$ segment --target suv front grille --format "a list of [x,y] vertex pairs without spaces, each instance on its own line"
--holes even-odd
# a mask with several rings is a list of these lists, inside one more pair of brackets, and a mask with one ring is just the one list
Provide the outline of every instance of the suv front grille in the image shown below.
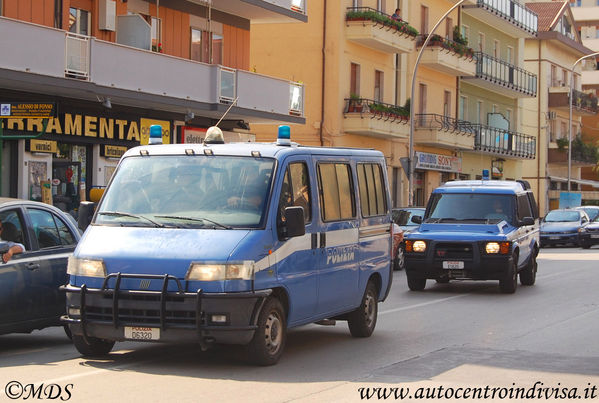
[[469,243],[459,243],[441,242],[436,244],[434,252],[434,258],[437,260],[469,260],[473,259],[473,245]]

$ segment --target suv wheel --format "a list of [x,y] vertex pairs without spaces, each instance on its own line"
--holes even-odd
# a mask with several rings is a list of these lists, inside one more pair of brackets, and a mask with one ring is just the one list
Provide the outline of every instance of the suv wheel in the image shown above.
[[537,266],[536,256],[537,256],[536,250],[531,257],[530,261],[524,269],[519,273],[520,279],[520,284],[527,286],[533,286],[536,280]]
[[82,356],[99,357],[107,355],[112,349],[115,343],[115,341],[108,340],[91,337],[87,337],[88,344],[83,337],[79,335],[72,335],[72,340],[76,348]]
[[421,291],[425,288],[426,284],[426,279],[416,278],[412,277],[414,276],[407,275],[407,280],[408,286],[411,291]]
[[502,293],[511,294],[515,292],[517,287],[518,274],[517,269],[517,256],[513,256],[512,261],[504,278],[500,280],[499,285],[500,289]]

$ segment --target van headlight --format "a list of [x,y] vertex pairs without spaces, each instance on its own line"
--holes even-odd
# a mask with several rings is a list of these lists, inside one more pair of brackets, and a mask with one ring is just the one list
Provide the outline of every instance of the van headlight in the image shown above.
[[252,261],[241,262],[243,263],[219,264],[191,263],[184,280],[199,281],[211,281],[234,280],[249,280],[253,279],[254,273],[254,265]]
[[77,258],[73,256],[68,257],[67,273],[70,275],[92,277],[99,277],[101,278],[106,277],[106,269],[103,261],[99,259],[87,259]]

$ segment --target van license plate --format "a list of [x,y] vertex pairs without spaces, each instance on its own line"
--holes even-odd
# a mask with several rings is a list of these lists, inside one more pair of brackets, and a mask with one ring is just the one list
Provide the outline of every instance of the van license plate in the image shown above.
[[592,237],[590,238],[599,238],[599,234],[594,234],[590,236]]
[[446,269],[463,269],[464,267],[464,262],[462,261],[444,261],[443,264],[443,268]]
[[124,328],[125,338],[135,340],[160,340],[160,328],[142,327],[131,327],[127,326]]

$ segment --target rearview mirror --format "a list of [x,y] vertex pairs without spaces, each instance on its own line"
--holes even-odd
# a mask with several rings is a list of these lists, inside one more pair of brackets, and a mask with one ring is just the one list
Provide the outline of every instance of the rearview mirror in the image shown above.
[[422,223],[422,216],[418,216],[418,215],[416,216],[412,216],[411,220],[413,223],[420,224]]
[[290,238],[293,237],[301,236],[305,234],[304,211],[302,207],[298,206],[294,206],[285,208],[285,216],[286,236]]
[[96,203],[88,201],[82,201],[79,206],[78,215],[78,227],[84,231],[88,227],[91,222],[96,207]]

